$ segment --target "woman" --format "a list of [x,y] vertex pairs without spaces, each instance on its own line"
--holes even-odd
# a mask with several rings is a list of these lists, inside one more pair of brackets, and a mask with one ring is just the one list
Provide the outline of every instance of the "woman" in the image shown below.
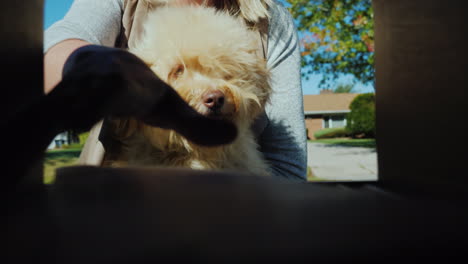
[[[261,33],[263,30],[265,42],[264,49],[267,62],[272,74],[272,84],[273,92],[270,103],[266,107],[266,116],[260,118],[253,128],[258,137],[260,148],[266,159],[271,165],[271,174],[275,176],[288,179],[292,181],[306,181],[307,156],[306,141],[300,73],[300,57],[296,30],[292,19],[288,11],[275,0],[226,0],[222,1],[186,0],[168,0],[169,3],[186,4],[208,4],[220,9],[228,9],[235,15],[241,16]],[[144,17],[146,8],[156,8],[158,1],[154,0],[75,0],[67,15],[45,31],[45,92],[49,93],[61,79],[64,64],[72,53],[79,48],[92,44],[110,47],[125,47],[132,44],[138,34],[140,22]]]

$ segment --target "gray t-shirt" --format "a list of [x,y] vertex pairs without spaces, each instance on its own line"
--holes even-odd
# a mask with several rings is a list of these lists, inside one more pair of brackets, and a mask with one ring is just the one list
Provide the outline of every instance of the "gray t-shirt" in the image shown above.
[[[306,133],[303,110],[303,98],[301,86],[300,65],[300,57],[297,34],[292,17],[286,9],[276,1],[270,9],[271,18],[269,23],[267,63],[272,73],[272,84],[273,92],[270,102],[266,107],[267,122],[258,139],[260,149],[267,161],[271,166],[271,171],[273,175],[295,181],[305,181],[307,168],[307,154]],[[95,44],[112,47],[120,33],[123,8],[123,0],[75,0],[65,17],[51,26],[45,31],[44,40],[44,52],[56,44],[67,39],[80,39]]]

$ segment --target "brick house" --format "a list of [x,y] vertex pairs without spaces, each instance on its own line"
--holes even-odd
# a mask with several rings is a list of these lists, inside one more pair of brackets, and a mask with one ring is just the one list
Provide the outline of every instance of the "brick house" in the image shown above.
[[326,128],[332,128],[345,127],[347,123],[346,116],[350,111],[349,106],[355,97],[359,95],[355,93],[335,93],[324,91],[317,95],[303,95],[304,105],[304,111],[305,121],[308,132],[308,139],[315,139],[314,134],[317,131]]

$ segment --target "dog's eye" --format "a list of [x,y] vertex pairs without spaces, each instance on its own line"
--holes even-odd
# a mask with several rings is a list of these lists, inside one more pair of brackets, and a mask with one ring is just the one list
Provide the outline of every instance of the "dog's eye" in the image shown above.
[[175,73],[176,76],[178,77],[184,73],[184,69],[183,65],[179,65],[176,70]]
[[170,76],[172,79],[176,79],[183,75],[183,74],[185,70],[185,69],[184,65],[180,64],[176,66],[171,73]]

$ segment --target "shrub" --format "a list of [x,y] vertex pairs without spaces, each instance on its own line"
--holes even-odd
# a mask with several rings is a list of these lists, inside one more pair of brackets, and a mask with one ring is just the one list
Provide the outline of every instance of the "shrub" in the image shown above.
[[348,115],[347,129],[352,137],[360,137],[375,138],[375,95],[372,93],[367,93],[358,96],[351,102],[350,107],[351,112]]
[[90,132],[85,132],[80,134],[79,135],[79,144],[83,146],[85,143],[88,137]]
[[319,130],[314,133],[315,138],[318,139],[335,138],[344,137],[348,137],[349,135],[349,131],[345,128],[329,128],[325,129]]
[[78,135],[79,142],[70,144],[66,144],[62,146],[62,149],[82,149],[89,135],[89,132],[85,132]]

